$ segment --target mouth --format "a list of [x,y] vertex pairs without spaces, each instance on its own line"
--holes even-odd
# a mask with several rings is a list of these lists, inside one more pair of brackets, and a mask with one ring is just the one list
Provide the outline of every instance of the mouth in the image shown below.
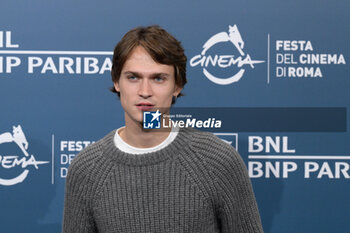
[[154,108],[155,105],[154,105],[150,103],[138,103],[140,104],[136,104],[136,106],[139,110],[144,111],[149,111]]

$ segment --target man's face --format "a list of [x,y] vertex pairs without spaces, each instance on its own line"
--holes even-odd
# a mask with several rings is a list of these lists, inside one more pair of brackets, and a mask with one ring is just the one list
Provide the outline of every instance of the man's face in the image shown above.
[[114,84],[115,89],[120,93],[121,104],[125,112],[125,120],[126,124],[131,121],[138,122],[142,122],[142,111],[153,110],[159,108],[169,108],[171,105],[173,96],[177,96],[181,92],[182,88],[178,87],[175,82],[174,66],[156,63],[143,47],[139,46],[134,49],[125,63],[121,72],[119,81]]

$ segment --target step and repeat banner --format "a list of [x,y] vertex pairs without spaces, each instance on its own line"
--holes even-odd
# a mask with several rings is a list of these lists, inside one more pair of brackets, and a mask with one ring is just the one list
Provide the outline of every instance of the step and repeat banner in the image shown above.
[[70,163],[79,152],[111,131],[124,125],[123,109],[117,96],[108,90],[113,85],[110,75],[112,52],[116,44],[127,31],[137,26],[160,25],[181,41],[188,59],[187,68],[188,83],[183,91],[185,96],[178,99],[174,107],[208,112],[212,115],[203,124],[214,126],[220,119],[220,126],[207,129],[236,148],[244,159],[253,184],[265,232],[270,233],[350,233],[350,139],[349,128],[350,88],[349,43],[350,1],[280,1],[276,0],[260,1],[162,1],[158,0],[144,1],[49,1],[45,0],[17,1],[3,0],[0,10],[0,233],[61,233],[65,180]]

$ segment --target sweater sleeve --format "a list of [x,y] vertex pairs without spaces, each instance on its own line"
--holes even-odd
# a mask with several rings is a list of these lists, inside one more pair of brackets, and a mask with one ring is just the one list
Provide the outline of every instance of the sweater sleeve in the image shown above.
[[215,171],[217,180],[215,183],[218,194],[218,206],[217,210],[218,214],[218,220],[222,233],[263,233],[263,230],[257,205],[247,170],[243,161],[239,154],[230,146],[225,148],[224,147],[225,154],[221,156],[220,162],[221,166],[220,171]]
[[62,233],[93,233],[97,232],[92,214],[91,203],[92,190],[91,189],[92,185],[88,175],[86,173],[87,168],[79,160],[77,157],[70,166],[68,172],[66,180],[64,207],[63,222],[63,226]]

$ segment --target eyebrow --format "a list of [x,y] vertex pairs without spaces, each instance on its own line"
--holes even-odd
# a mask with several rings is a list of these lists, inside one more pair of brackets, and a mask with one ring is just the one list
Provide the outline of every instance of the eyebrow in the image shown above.
[[[126,75],[130,74],[137,77],[141,77],[143,76],[142,73],[137,72],[133,71],[126,71],[122,73],[125,75]],[[168,77],[171,75],[167,73],[163,73],[161,72],[159,73],[154,73],[150,74],[151,77],[155,77],[159,76]]]

